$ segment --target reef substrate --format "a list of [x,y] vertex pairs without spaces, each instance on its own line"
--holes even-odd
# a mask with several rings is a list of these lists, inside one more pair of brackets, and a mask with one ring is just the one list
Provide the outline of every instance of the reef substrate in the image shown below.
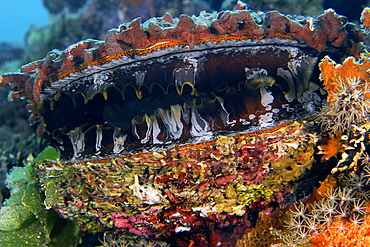
[[307,131],[311,121],[305,121],[320,108],[326,93],[320,82],[318,63],[325,56],[340,62],[350,55],[359,59],[366,33],[330,9],[316,18],[299,16],[286,16],[276,11],[256,12],[247,10],[241,1],[234,10],[211,14],[203,12],[198,16],[173,18],[168,14],[141,23],[139,18],[109,31],[103,41],[87,40],[76,43],[65,50],[49,52],[45,58],[23,66],[19,73],[4,74],[0,78],[0,85],[9,89],[11,98],[23,98],[27,100],[31,124],[39,123],[41,133],[61,154],[61,160],[43,162],[38,167],[40,182],[46,195],[45,206],[78,223],[84,230],[131,234],[168,241],[179,246],[234,246],[246,228],[254,227],[260,211],[271,212],[302,190],[302,181],[306,181],[317,165],[315,148],[319,134]]

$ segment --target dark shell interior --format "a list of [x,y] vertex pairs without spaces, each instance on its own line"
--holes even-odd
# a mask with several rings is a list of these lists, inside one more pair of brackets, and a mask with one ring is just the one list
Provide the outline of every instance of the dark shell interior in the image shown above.
[[60,151],[64,158],[78,158],[85,155],[120,153],[171,144],[185,142],[190,138],[211,137],[216,133],[227,131],[240,131],[251,132],[272,127],[279,123],[312,115],[320,104],[322,95],[313,83],[319,83],[315,67],[319,54],[314,49],[292,40],[279,41],[276,45],[277,38],[263,42],[243,41],[230,41],[226,44],[206,45],[190,50],[182,49],[149,53],[148,55],[128,58],[112,62],[103,68],[90,68],[90,74],[77,74],[77,78],[63,79],[54,83],[43,91],[40,115],[51,142]]

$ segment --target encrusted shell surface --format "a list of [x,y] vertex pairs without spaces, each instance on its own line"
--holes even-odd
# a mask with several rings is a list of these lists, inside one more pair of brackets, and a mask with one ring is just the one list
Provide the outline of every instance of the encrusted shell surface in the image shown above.
[[[45,206],[55,208],[63,217],[73,218],[82,226],[92,231],[98,231],[103,228],[110,231],[131,233],[147,236],[162,235],[167,236],[171,233],[182,231],[203,231],[210,227],[208,220],[215,221],[215,228],[245,221],[249,211],[256,207],[265,208],[274,202],[281,202],[281,198],[291,193],[290,184],[302,177],[305,172],[310,169],[313,162],[313,146],[317,139],[304,133],[302,124],[295,122],[264,133],[229,136],[218,135],[215,140],[196,144],[181,145],[168,150],[134,155],[109,157],[81,162],[45,162],[38,166],[41,184],[46,192]],[[295,163],[298,158],[300,163]]]

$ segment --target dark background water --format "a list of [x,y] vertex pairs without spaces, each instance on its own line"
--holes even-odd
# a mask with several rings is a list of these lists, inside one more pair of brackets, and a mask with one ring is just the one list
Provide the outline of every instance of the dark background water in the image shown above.
[[[11,42],[24,43],[25,35],[30,26],[45,26],[49,24],[48,15],[52,11],[49,7],[49,11],[44,5],[45,5],[52,1],[44,0],[1,0],[0,17],[0,42]],[[362,11],[363,7],[369,5],[369,1],[363,0],[323,0],[321,5],[323,9],[331,8],[335,9],[337,13],[347,16],[352,21],[358,20]],[[250,8],[257,10],[261,7],[266,10],[270,7],[278,9],[284,7],[284,1],[278,1],[273,4],[267,3],[272,1],[255,1],[243,1],[249,4]],[[225,5],[225,2],[230,2],[230,5],[237,1],[210,0],[206,1],[192,0],[182,1],[180,2],[190,2],[190,5],[195,2],[198,4],[202,2],[213,10],[220,10],[222,5]],[[308,1],[297,1],[296,6]],[[74,0],[77,2],[87,2],[84,0]],[[72,2],[70,1],[54,1],[57,2]],[[120,1],[129,3],[134,1]],[[310,1],[314,4],[318,1]]]

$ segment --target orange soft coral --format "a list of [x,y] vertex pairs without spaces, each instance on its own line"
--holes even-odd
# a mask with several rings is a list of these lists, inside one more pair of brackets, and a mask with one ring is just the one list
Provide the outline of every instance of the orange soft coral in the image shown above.
[[[362,53],[360,59],[356,60],[354,57],[350,57],[346,58],[342,64],[338,64],[329,57],[327,55],[319,64],[319,66],[321,71],[320,78],[323,82],[325,89],[328,93],[328,102],[330,103],[335,100],[333,94],[340,93],[339,82],[346,80],[348,82],[352,80],[361,81],[358,89],[365,91],[368,83],[370,83],[370,73],[367,72],[370,67],[370,53],[366,53]],[[366,94],[366,99],[370,99],[370,94],[368,91]]]
[[343,64],[338,64],[327,56],[320,62],[319,66],[321,71],[320,78],[323,82],[324,87],[328,94],[327,101],[323,106],[321,110],[316,117],[316,121],[321,125],[322,129],[331,133],[340,133],[347,129],[349,129],[355,125],[359,125],[368,122],[370,109],[370,73],[368,73],[370,66],[370,53],[363,53],[360,60],[357,60],[353,57],[349,57],[344,60]]
[[335,178],[333,176],[329,175],[325,178],[325,180],[321,182],[320,181],[320,185],[315,191],[314,196],[311,197],[314,198],[317,200],[321,199],[328,196],[326,195],[329,193],[336,188],[337,188],[337,182]]
[[327,139],[327,144],[321,145],[317,147],[320,149],[319,155],[320,154],[324,154],[322,158],[321,157],[321,161],[326,161],[333,157],[343,150],[342,144],[341,143],[338,139],[333,137],[329,137],[328,141]]
[[361,16],[361,21],[363,22],[363,26],[366,28],[370,28],[370,8],[368,7],[364,9]]

